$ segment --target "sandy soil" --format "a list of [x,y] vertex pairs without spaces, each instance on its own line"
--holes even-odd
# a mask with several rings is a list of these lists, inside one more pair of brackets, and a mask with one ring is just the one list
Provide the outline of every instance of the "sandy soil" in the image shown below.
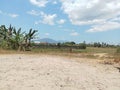
[[120,72],[112,65],[105,65],[96,63],[94,59],[93,62],[89,62],[89,60],[85,60],[85,58],[70,58],[57,56],[43,55],[32,55],[16,54],[13,54],[9,55],[0,55],[0,90],[120,90]]

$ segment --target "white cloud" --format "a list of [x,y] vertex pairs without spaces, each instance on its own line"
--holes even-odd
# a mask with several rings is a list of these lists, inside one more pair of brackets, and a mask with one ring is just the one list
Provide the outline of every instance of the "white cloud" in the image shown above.
[[45,33],[46,36],[49,36],[51,34],[49,33]]
[[114,22],[107,22],[105,23],[93,26],[91,29],[87,30],[87,32],[101,32],[111,30],[115,30],[119,28],[120,28],[120,23]]
[[41,13],[34,10],[29,11],[27,13],[31,15],[39,16]]
[[78,36],[80,34],[77,32],[73,32],[69,34],[72,36]]
[[[63,13],[67,14],[72,24],[77,25],[92,25],[93,27],[97,25],[98,26],[100,26],[105,27],[105,25],[101,23],[104,23],[105,21],[106,26],[111,22],[116,23],[116,22],[119,23],[118,20],[114,21],[113,21],[116,17],[120,16],[120,0],[59,0],[62,2],[62,5],[61,9],[65,12]],[[114,26],[110,26],[114,28],[116,27],[117,29],[117,25],[115,24],[112,25]],[[108,30],[110,28],[103,28],[104,30]]]
[[56,16],[56,14],[52,14],[54,15],[48,15],[44,17],[43,22],[43,23],[51,25],[54,25],[54,19]]
[[10,17],[15,18],[19,16],[18,14],[9,14]]
[[30,2],[34,5],[38,6],[39,7],[45,7],[45,6],[48,2],[48,0],[30,0]]
[[35,21],[35,25],[39,25],[37,24],[41,23],[40,19],[39,21]]
[[0,10],[0,14],[2,15],[9,16],[13,18],[15,18],[19,16],[18,14],[8,13],[4,12]]
[[36,21],[35,24],[44,23],[42,24],[54,25],[55,23],[55,18],[58,16],[55,14],[45,14],[44,12],[40,12],[40,17],[41,15],[42,20]]
[[65,22],[65,20],[64,19],[60,19],[60,20],[56,22],[59,24],[64,24]]
[[50,15],[44,14],[42,16],[43,18],[42,23],[45,24],[54,25],[54,19],[58,16],[55,14],[51,14],[53,15],[48,14]]
[[111,21],[116,22],[120,22],[120,16],[112,19],[111,20]]
[[54,1],[53,4],[57,4],[57,1]]

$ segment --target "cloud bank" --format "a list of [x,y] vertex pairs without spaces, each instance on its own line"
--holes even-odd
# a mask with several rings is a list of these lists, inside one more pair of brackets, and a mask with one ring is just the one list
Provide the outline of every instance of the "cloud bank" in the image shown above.
[[[118,20],[120,17],[120,0],[60,0],[62,4],[62,5],[61,9],[65,12],[64,13],[68,15],[70,22],[74,25],[91,25],[91,29],[86,32],[97,32],[106,31],[114,29],[116,29],[120,28],[119,25],[120,27],[120,22],[118,22]],[[112,26],[108,27],[109,25],[113,25]],[[114,20],[115,18],[116,20],[116,21]]]

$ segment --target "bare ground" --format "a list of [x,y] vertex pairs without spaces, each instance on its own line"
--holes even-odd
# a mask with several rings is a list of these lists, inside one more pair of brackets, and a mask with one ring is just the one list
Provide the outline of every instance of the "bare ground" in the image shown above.
[[0,55],[0,90],[120,90],[120,73],[118,69],[117,69],[112,65],[106,65],[97,63],[96,61],[91,59],[91,60],[83,58],[72,58],[64,57],[49,55],[31,55],[17,54],[13,54],[9,55],[5,54],[6,55]]

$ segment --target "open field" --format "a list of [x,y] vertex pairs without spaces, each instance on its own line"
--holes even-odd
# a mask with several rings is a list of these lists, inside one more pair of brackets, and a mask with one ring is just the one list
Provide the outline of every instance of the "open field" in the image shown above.
[[31,55],[33,54],[0,54],[0,90],[120,90],[120,73],[118,69],[113,65],[103,64],[97,63],[100,61],[97,59],[80,58],[70,57],[56,56],[52,55],[38,54]]
[[[88,53],[107,53],[111,54],[115,53],[117,48],[98,48],[92,47],[88,47],[85,49],[73,49],[73,53],[85,53],[83,52]],[[59,48],[42,48],[44,49],[40,48],[33,49],[34,52],[61,52],[59,53],[64,52],[69,52],[69,48],[65,49],[67,48],[57,49]]]
[[44,54],[55,55],[66,56],[71,57],[86,58],[98,59],[105,60],[109,60],[107,61],[117,59],[119,63],[120,61],[120,53],[115,53],[117,52],[117,48],[109,48],[111,47],[107,48],[98,48],[92,47],[88,47],[85,49],[72,49],[72,50],[71,52],[69,48],[59,48],[61,49],[57,48],[35,48],[31,51],[33,52],[28,52],[26,53],[33,54],[37,54],[35,53],[40,54]]
[[120,63],[120,53],[115,53],[117,52],[117,48],[109,48],[111,47],[107,48],[98,48],[92,47],[88,47],[85,49],[72,49],[72,50],[71,52],[69,48],[32,48],[32,51],[22,51],[10,50],[0,49],[0,54],[17,54],[15,53],[20,54],[41,54],[54,55],[65,56],[69,57],[84,58],[99,59],[104,61],[104,60],[106,61],[107,59],[107,62],[112,61],[114,62],[114,60]]
[[1,0],[0,3],[0,50],[0,90],[120,90],[120,0],[10,0]]

